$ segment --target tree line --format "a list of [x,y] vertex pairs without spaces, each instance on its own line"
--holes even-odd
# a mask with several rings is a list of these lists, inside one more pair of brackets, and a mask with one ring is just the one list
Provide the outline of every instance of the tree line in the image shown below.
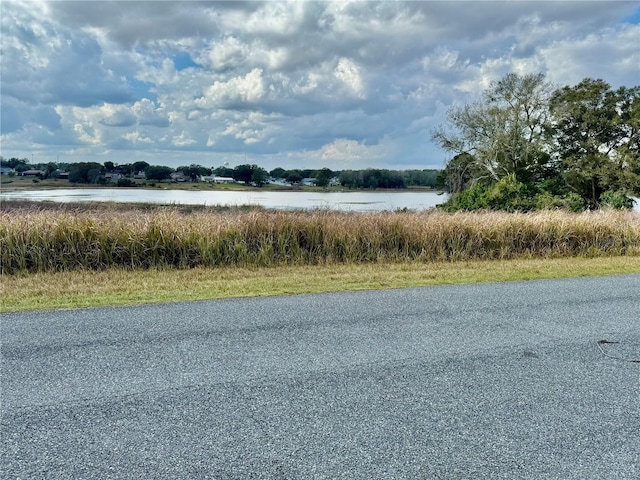
[[116,174],[120,177],[115,183],[120,186],[133,186],[137,184],[132,179],[138,174],[144,174],[144,179],[152,181],[168,181],[174,173],[181,173],[185,179],[196,182],[204,176],[232,177],[235,181],[260,187],[274,178],[295,185],[300,184],[307,179],[312,179],[315,185],[321,187],[336,185],[352,189],[368,189],[387,188],[400,189],[418,186],[437,189],[440,171],[435,169],[421,170],[399,170],[377,169],[334,171],[328,168],[314,169],[284,169],[279,167],[268,171],[254,164],[244,164],[234,167],[222,166],[215,168],[209,168],[196,164],[175,168],[159,165],[152,165],[143,161],[125,164],[116,164],[109,160],[102,164],[95,162],[61,163],[51,162],[31,165],[28,159],[9,158],[5,159],[0,157],[0,165],[15,169],[19,173],[31,169],[42,170],[41,178],[56,178],[61,171],[67,172],[69,181],[73,183],[98,184],[108,184],[107,174]]
[[440,181],[452,196],[443,208],[450,210],[496,209],[511,211],[523,211],[546,208],[562,208],[575,211],[605,207],[630,208],[634,204],[631,197],[640,195],[640,86],[613,88],[603,80],[586,78],[576,85],[554,89],[543,74],[518,75],[511,73],[490,85],[479,101],[449,110],[446,124],[432,133],[432,140],[454,155],[441,174]]

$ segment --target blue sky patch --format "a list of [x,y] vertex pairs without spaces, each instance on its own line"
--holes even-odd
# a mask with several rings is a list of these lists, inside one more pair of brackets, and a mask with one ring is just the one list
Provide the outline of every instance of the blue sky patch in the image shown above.
[[136,100],[139,100],[143,98],[147,98],[155,102],[157,99],[157,95],[149,90],[153,87],[152,83],[145,82],[135,79],[129,79],[128,82],[131,92],[132,97]]
[[186,52],[181,52],[171,58],[174,64],[177,71],[180,71],[189,68],[197,68],[201,70],[202,66],[194,62],[190,55]]
[[626,17],[624,20],[627,23],[636,24],[640,24],[640,8],[637,8],[634,13]]

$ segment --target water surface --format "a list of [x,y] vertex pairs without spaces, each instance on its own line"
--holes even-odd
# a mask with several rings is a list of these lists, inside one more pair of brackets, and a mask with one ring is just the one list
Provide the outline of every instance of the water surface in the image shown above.
[[364,192],[360,191],[348,192],[313,192],[287,191],[283,192],[254,190],[248,191],[198,191],[176,190],[126,189],[63,189],[16,191],[0,193],[0,199],[13,199],[39,201],[70,202],[124,202],[189,205],[228,206],[255,205],[270,209],[323,209],[349,211],[378,211],[403,209],[422,210],[434,207],[447,199],[447,195],[434,192]]

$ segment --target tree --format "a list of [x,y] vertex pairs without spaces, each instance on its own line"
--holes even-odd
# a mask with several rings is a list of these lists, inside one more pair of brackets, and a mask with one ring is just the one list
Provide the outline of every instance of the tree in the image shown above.
[[429,169],[422,170],[406,170],[402,172],[403,176],[405,179],[405,184],[408,186],[423,186],[427,187],[436,188],[438,181],[438,176],[441,170]]
[[251,180],[256,186],[261,187],[266,183],[268,176],[268,172],[262,168],[258,167],[254,165],[252,171]]
[[253,171],[252,165],[247,164],[243,164],[235,167],[233,171],[233,175],[234,180],[247,184],[251,182],[252,174],[252,169]]
[[468,153],[461,153],[452,158],[447,164],[442,172],[442,182],[443,186],[447,192],[455,195],[460,193],[474,184],[474,180],[482,176],[482,173],[478,170],[478,166],[475,158]]
[[108,172],[113,172],[115,168],[115,166],[114,162],[110,161],[105,161],[103,165],[104,165],[105,170]]
[[263,169],[254,164],[250,165],[246,164],[236,166],[233,172],[233,177],[236,181],[240,181],[246,184],[253,183],[259,187],[263,185],[266,181],[268,177],[268,173]]
[[123,175],[132,175],[138,172],[133,170],[135,169],[134,168],[132,164],[121,164],[116,168],[116,172],[120,173]]
[[169,179],[174,171],[172,167],[153,165],[155,166],[149,166],[144,170],[145,174],[147,180],[151,180],[160,181]]
[[58,165],[54,162],[50,162],[46,164],[46,165],[43,169],[45,173],[43,178],[51,178],[56,177],[55,173],[58,169]]
[[223,177],[233,177],[233,175],[234,169],[230,168],[226,166],[221,166],[212,170],[212,174]]
[[147,169],[146,168],[150,166],[147,162],[143,161],[137,161],[132,164],[132,170],[134,174],[138,173],[139,172],[143,172]]
[[278,167],[269,172],[269,175],[273,178],[283,178],[286,171],[282,168]]
[[25,171],[29,169],[29,161],[27,158],[19,159],[14,157],[7,159],[0,157],[0,166],[12,168],[18,172]]
[[197,182],[200,176],[207,175],[211,175],[212,170],[197,164],[190,164],[192,165],[178,167],[176,170],[182,172],[185,176],[190,178],[192,182]]
[[320,187],[327,187],[332,177],[333,173],[330,169],[326,168],[322,168],[315,173],[316,185]]
[[103,167],[101,164],[94,162],[78,162],[80,163],[71,164],[69,172],[69,181],[72,183],[98,183],[98,180],[102,172]]
[[514,73],[510,73],[497,82],[492,83],[490,88],[485,91],[481,100],[472,104],[453,108],[448,113],[449,130],[442,128],[435,131],[432,136],[433,140],[446,150],[458,155],[465,153],[472,155],[475,161],[478,178],[486,177],[493,181],[513,174],[516,182],[528,182],[538,180],[541,172],[549,159],[545,152],[545,133],[549,123],[548,99],[551,93],[551,86],[545,79],[544,74],[532,74],[521,76]]
[[565,87],[556,91],[551,99],[550,106],[554,124],[552,132],[555,154],[561,165],[564,179],[571,189],[581,196],[591,208],[599,208],[603,194],[608,191],[618,191],[632,193],[640,193],[640,103],[640,86],[629,89],[623,87],[614,92],[606,81],[587,78],[574,87]]

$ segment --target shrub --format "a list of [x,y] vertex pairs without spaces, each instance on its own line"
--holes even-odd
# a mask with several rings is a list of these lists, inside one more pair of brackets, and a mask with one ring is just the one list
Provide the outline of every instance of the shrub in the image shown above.
[[467,211],[482,210],[486,209],[493,210],[499,210],[511,212],[519,211],[523,212],[535,209],[536,203],[533,198],[535,192],[532,192],[530,187],[516,180],[512,174],[504,177],[494,184],[487,186],[479,183],[470,188],[465,190],[454,196],[447,202],[443,205],[443,209],[451,212],[460,210]]
[[584,200],[578,194],[571,192],[563,196],[559,195],[554,195],[546,191],[538,194],[534,197],[533,201],[537,210],[554,210],[559,209],[574,212],[579,212],[584,210],[585,208]]
[[463,211],[470,211],[484,209],[488,208],[485,202],[485,194],[488,188],[484,185],[479,183],[472,187],[452,196],[448,201],[441,205],[439,207],[448,212]]
[[502,210],[510,212],[520,211],[524,212],[534,209],[534,204],[529,187],[523,183],[517,181],[514,175],[506,175],[484,192],[482,196],[483,202],[489,209],[496,210]]
[[602,194],[601,199],[601,208],[622,209],[633,209],[634,200],[623,191],[617,190],[618,191],[608,190]]
[[130,179],[128,178],[119,178],[116,183],[117,188],[118,187],[135,187],[136,183]]

